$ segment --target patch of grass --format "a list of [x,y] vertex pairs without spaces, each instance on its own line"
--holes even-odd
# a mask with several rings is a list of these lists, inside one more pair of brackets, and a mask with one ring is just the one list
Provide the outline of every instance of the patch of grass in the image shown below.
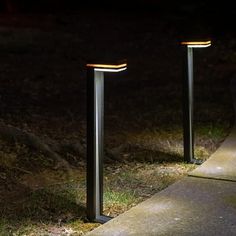
[[20,217],[28,217],[32,219],[40,219],[44,221],[52,221],[56,222],[61,220],[63,221],[67,221],[73,218],[76,218],[77,215],[85,216],[85,205],[80,205],[76,203],[77,193],[76,184],[69,184],[65,186],[59,186],[38,190],[29,194],[29,195],[22,204],[22,207]]
[[99,223],[95,223],[85,222],[80,220],[76,220],[72,222],[67,225],[72,228],[75,232],[74,236],[78,236],[83,235],[88,232],[101,225]]
[[1,219],[0,222],[0,236],[13,236],[34,235],[49,235],[47,234],[46,234],[46,230],[44,229],[45,225],[39,223],[35,223],[30,220],[26,220],[22,222],[12,221],[5,219]]
[[210,155],[209,149],[208,151],[205,147],[201,146],[195,146],[194,151],[194,155],[196,159],[205,160],[206,160]]
[[170,162],[183,161],[183,147],[182,132],[182,128],[178,125],[171,125],[167,127],[163,126],[158,128],[156,127],[150,128],[146,128],[138,133],[137,129],[136,132],[131,132],[127,133],[127,141],[131,146],[131,150],[127,150],[126,154],[130,154],[130,159],[143,162]]
[[54,164],[55,161],[39,152],[32,150],[27,146],[23,144],[15,143],[9,143],[5,141],[1,140],[0,141],[0,166],[4,166],[7,168],[14,169],[19,171],[24,172],[38,171],[45,168],[52,167],[55,163]]
[[[57,185],[31,192],[28,193],[28,196],[24,199],[7,206],[7,208],[2,216],[2,220],[0,226],[0,235],[73,235],[76,233],[70,226],[71,221],[80,221],[82,225],[86,219],[85,207],[82,201],[79,205],[77,198],[78,189],[77,188],[77,184],[70,184]],[[65,233],[70,231],[74,234]],[[83,194],[85,194],[85,189],[83,189]]]
[[136,200],[134,192],[129,191],[123,192],[117,192],[108,188],[108,189],[105,190],[104,195],[104,199],[105,205],[116,204],[124,205],[128,205],[132,204]]
[[11,233],[11,227],[5,219],[0,219],[0,236],[8,236],[9,234],[10,231]]
[[196,135],[198,135],[202,137],[206,137],[213,140],[220,140],[225,137],[228,133],[227,131],[228,127],[224,124],[216,123],[217,124],[210,123],[208,124],[200,125],[199,123],[197,127],[196,128]]
[[197,159],[206,160],[217,148],[220,144],[225,138],[228,134],[230,129],[229,123],[228,125],[219,123],[207,123],[203,125],[198,123],[195,128],[195,148],[194,152]]
[[188,171],[193,170],[196,166],[182,163],[149,163],[132,162],[124,165],[111,166],[107,166],[105,170],[105,199],[107,203],[105,208],[106,212],[110,215],[115,216],[121,213],[140,202],[150,197],[154,194],[165,188],[179,179],[186,175]]
[[135,194],[134,190],[119,191],[115,191],[109,188],[107,188],[104,193],[104,213],[110,216],[112,216],[114,217],[118,215],[122,212],[124,212],[130,208],[135,205],[139,202],[137,196],[135,196]]

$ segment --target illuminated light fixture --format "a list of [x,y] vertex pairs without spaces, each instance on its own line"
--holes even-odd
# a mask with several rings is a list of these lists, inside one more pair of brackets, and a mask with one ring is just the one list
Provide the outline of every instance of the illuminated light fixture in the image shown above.
[[127,64],[125,63],[121,64],[114,65],[98,64],[88,64],[85,66],[89,67],[94,68],[95,71],[108,72],[119,72],[123,71],[127,69]]
[[187,46],[187,73],[184,79],[184,85],[183,83],[184,93],[184,107],[183,116],[184,138],[184,160],[189,163],[199,164],[203,163],[199,160],[194,158],[194,144],[193,123],[193,94],[194,90],[193,87],[194,82],[193,77],[193,49],[196,48],[205,48],[211,46],[211,41],[209,40],[207,41],[189,41],[181,42],[181,45],[186,46]]
[[208,41],[191,41],[193,42],[189,41],[191,42],[185,41],[187,42],[181,42],[181,45],[185,45],[190,48],[205,48],[211,46],[211,42],[210,40]]
[[86,64],[87,70],[87,216],[89,220],[94,222],[105,223],[112,218],[104,215],[103,214],[103,180],[104,138],[104,72],[110,72],[115,73],[123,71],[127,69],[127,63],[121,63],[117,64]]

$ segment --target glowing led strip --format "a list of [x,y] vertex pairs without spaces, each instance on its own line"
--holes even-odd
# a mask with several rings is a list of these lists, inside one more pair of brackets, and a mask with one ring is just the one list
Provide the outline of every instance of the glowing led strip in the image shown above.
[[201,41],[185,42],[181,42],[182,45],[187,45],[187,47],[196,48],[205,48],[211,46],[211,42],[210,40],[208,41]]
[[119,69],[115,69],[101,68],[94,68],[95,71],[106,72],[119,72],[123,71],[127,69],[127,67],[124,67]]
[[119,69],[125,67],[127,67],[127,64],[125,63],[116,65],[112,64],[88,64],[85,66],[90,67],[97,68],[112,69]]

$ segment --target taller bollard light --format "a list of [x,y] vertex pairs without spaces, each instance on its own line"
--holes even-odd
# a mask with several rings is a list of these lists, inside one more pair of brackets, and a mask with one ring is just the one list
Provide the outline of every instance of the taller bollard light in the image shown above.
[[87,216],[89,220],[95,222],[104,223],[111,219],[110,217],[103,215],[103,178],[104,140],[104,73],[107,72],[115,73],[123,71],[127,69],[127,63],[119,63],[115,64],[86,64],[87,70]]
[[211,46],[211,41],[184,41],[186,42],[181,42],[181,45],[183,45],[187,46],[187,76],[185,76],[183,86],[184,90],[183,117],[184,139],[184,160],[189,163],[200,164],[201,164],[201,161],[195,158],[194,155],[194,142],[193,121],[194,100],[193,98],[194,90],[193,69],[193,49],[196,48],[205,48]]

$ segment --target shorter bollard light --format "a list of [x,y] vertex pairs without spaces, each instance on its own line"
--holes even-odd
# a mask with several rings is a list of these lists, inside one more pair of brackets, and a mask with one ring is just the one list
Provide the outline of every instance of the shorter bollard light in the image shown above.
[[103,214],[103,165],[104,153],[103,155],[104,147],[104,89],[104,73],[109,72],[115,73],[123,71],[127,69],[127,63],[107,64],[97,64],[94,63],[86,65],[87,69],[87,216],[89,220],[94,222],[105,223],[112,218],[104,215]]
[[187,46],[187,76],[185,76],[183,85],[184,91],[183,98],[184,96],[184,107],[183,116],[184,138],[184,160],[189,163],[199,164],[203,163],[201,161],[195,158],[194,157],[194,143],[193,122],[193,111],[194,107],[193,98],[194,88],[193,90],[194,85],[193,76],[193,49],[196,48],[205,48],[211,46],[211,41],[209,40],[207,41],[189,41],[181,42],[181,45]]

